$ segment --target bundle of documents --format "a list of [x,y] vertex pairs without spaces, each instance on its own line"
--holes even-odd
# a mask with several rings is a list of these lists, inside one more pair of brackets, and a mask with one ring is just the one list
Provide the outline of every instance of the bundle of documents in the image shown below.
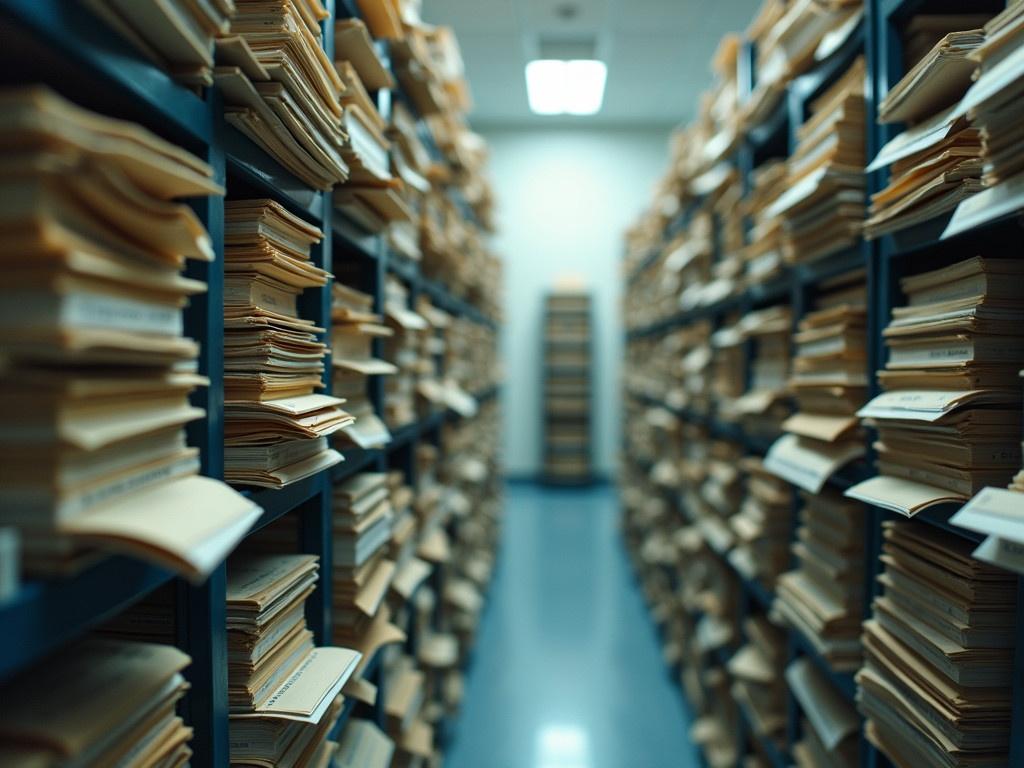
[[446,408],[446,391],[442,380],[443,374],[441,366],[446,347],[444,335],[451,322],[451,316],[434,307],[428,296],[420,296],[417,301],[415,311],[426,323],[426,327],[416,340],[417,353],[416,374],[417,411],[421,419],[436,411]]
[[810,262],[851,246],[858,241],[864,218],[866,116],[864,94],[866,71],[864,59],[860,56],[845,74],[811,105],[811,116],[798,130],[798,145],[788,161],[787,188],[768,209],[767,215],[782,217],[785,236],[784,256],[788,263]]
[[231,22],[230,34],[239,38],[234,46],[225,48],[220,58],[225,61],[215,69],[215,81],[225,97],[225,120],[262,148],[302,182],[316,189],[327,190],[348,178],[349,172],[343,153],[347,137],[342,127],[343,108],[340,97],[346,86],[323,50],[320,23],[329,15],[318,0],[282,0],[270,4],[262,0],[233,0],[238,9]]
[[890,353],[886,368],[877,375],[886,391],[858,411],[877,431],[878,476],[852,487],[846,495],[908,515],[940,502],[964,502],[987,485],[1005,486],[1021,463],[1021,395],[1017,379],[1020,358],[1024,354],[1022,265],[1016,260],[975,257],[938,270],[905,278],[900,282],[909,304],[895,309],[884,335]]
[[354,423],[342,429],[338,434],[342,445],[352,445],[364,449],[379,448],[390,442],[391,436],[386,426],[374,411],[368,392],[369,376],[390,375],[397,372],[396,366],[375,357],[373,353],[374,340],[392,337],[394,331],[383,324],[383,316],[372,311],[373,297],[337,282],[332,287],[332,346],[333,394],[346,400],[346,410],[356,419]]
[[856,413],[865,400],[867,391],[867,348],[865,288],[861,275],[854,282],[826,294],[818,301],[816,310],[804,316],[793,339],[796,353],[789,385],[796,398],[798,411],[782,424],[786,434],[771,447],[766,458],[766,467],[775,474],[804,489],[816,494],[836,471],[864,455],[864,441]]
[[729,555],[730,562],[748,579],[757,580],[771,589],[777,578],[786,568],[789,562],[789,540],[792,527],[792,492],[788,484],[771,474],[759,457],[749,456],[741,460],[741,466],[746,474],[746,495],[739,510],[729,521],[736,538],[736,547]]
[[346,643],[362,635],[376,616],[390,588],[396,569],[395,562],[387,557],[394,523],[394,516],[386,473],[360,473],[334,489],[333,504],[334,552],[334,637]]
[[353,423],[353,417],[339,407],[344,400],[313,392],[320,388],[327,348],[316,336],[324,330],[298,315],[298,298],[304,289],[324,287],[331,276],[311,262],[309,249],[322,238],[322,233],[272,200],[227,201],[225,220],[225,478],[233,483],[280,488],[323,470],[341,461],[341,456],[327,445],[327,437]]
[[434,732],[420,715],[426,698],[424,673],[417,668],[415,660],[407,656],[401,656],[388,668],[386,677],[384,709],[388,733],[397,745],[394,766],[421,766],[433,753]]
[[385,313],[387,324],[393,331],[393,335],[385,340],[385,357],[398,367],[398,372],[385,381],[385,409],[384,420],[391,429],[396,429],[415,420],[415,399],[416,377],[419,363],[418,344],[419,334],[428,327],[426,320],[409,308],[408,289],[396,279],[389,279],[385,288]]
[[748,244],[743,249],[745,283],[751,285],[766,282],[779,275],[783,264],[784,241],[781,217],[769,215],[770,206],[787,190],[787,168],[785,162],[780,160],[770,160],[757,167],[752,174],[752,188],[741,204],[742,214],[750,219],[752,224],[748,237]]
[[338,747],[333,764],[337,768],[388,768],[392,763],[392,757],[395,751],[395,744],[373,721],[359,718],[352,718],[346,724],[340,735]]
[[190,686],[180,672],[192,662],[186,654],[171,646],[90,638],[78,641],[0,685],[0,763],[13,766],[90,765],[120,765],[130,758],[135,765],[178,766],[187,764],[192,752],[188,745],[193,734],[174,710]]
[[186,0],[86,0],[85,4],[150,60],[167,71],[174,79],[185,85],[196,88],[213,85],[214,41],[228,34],[232,17],[236,10],[234,0],[210,0],[206,2],[190,2]]
[[327,738],[341,711],[340,692],[362,658],[359,652],[345,648],[314,647],[311,632],[306,628],[304,603],[315,588],[318,576],[317,556],[310,555],[243,555],[233,557],[228,566],[227,602],[229,726],[232,764],[278,764],[295,761],[298,765],[323,765],[337,746]]
[[774,438],[779,433],[782,423],[790,412],[788,378],[790,366],[790,341],[792,333],[791,311],[788,306],[779,305],[747,314],[742,320],[740,326],[745,337],[751,341],[754,349],[751,363],[750,382],[747,392],[735,402],[735,411],[740,417],[749,433],[763,438]]
[[822,768],[826,766],[838,768],[854,768],[860,764],[859,736],[861,723],[857,712],[848,700],[834,688],[826,676],[805,656],[794,661],[785,669],[785,680],[804,715],[801,738],[792,748],[794,762],[800,768]]
[[750,616],[744,622],[744,634],[748,641],[730,657],[727,668],[733,678],[730,693],[743,710],[755,736],[762,740],[772,740],[781,745],[783,741],[786,723],[786,692],[782,672],[787,650],[785,632],[762,616]]
[[1024,94],[1024,9],[1015,2],[985,25],[985,43],[971,55],[978,64],[975,81],[959,105],[958,111],[968,116],[973,126],[981,131],[983,151],[985,190],[959,206],[944,236],[953,235],[990,220],[1018,211],[1024,202],[1024,154],[1021,150],[1021,98]]
[[387,232],[388,243],[395,252],[411,260],[418,260],[422,257],[419,228],[425,196],[431,192],[432,186],[430,181],[433,161],[417,130],[417,122],[406,106],[399,101],[392,105],[391,121],[387,135],[391,142],[391,170],[394,177],[402,181],[402,186],[399,190],[403,205],[411,215],[411,220],[405,221],[400,217],[393,217]]
[[885,593],[874,601],[874,617],[864,624],[865,665],[857,675],[859,708],[867,719],[864,730],[868,739],[898,765],[970,766],[1005,763],[1010,738],[1017,576],[971,558],[972,543],[953,534],[909,522],[885,522],[882,572],[878,579]]
[[802,634],[836,672],[854,671],[860,665],[861,653],[859,636],[864,604],[865,512],[861,505],[844,498],[836,491],[827,488],[816,494],[801,492],[802,503],[799,528],[792,550],[798,561],[797,568],[779,578],[773,612]]
[[176,199],[223,193],[206,164],[137,125],[84,111],[43,86],[0,91],[5,122],[0,131],[7,171],[0,172],[6,205],[3,298],[0,309],[0,525],[18,528],[24,567],[35,575],[74,572],[95,557],[91,545],[135,554],[200,580],[233,548],[258,515],[260,510],[219,482],[198,477],[199,451],[186,445],[184,425],[205,415],[189,403],[189,394],[208,381],[194,373],[198,344],[182,336],[188,298],[207,289],[204,283],[181,276],[187,258],[211,262],[215,256],[209,236],[193,210]]

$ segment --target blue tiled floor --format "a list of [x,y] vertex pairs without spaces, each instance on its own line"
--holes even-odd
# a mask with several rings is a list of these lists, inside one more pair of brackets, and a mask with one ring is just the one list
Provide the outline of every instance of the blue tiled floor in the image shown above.
[[448,751],[447,768],[683,768],[699,765],[695,749],[687,740],[688,723],[678,687],[673,684],[661,659],[659,644],[620,540],[616,497],[611,487],[562,491],[512,483],[508,488],[502,550],[469,675],[462,712]]

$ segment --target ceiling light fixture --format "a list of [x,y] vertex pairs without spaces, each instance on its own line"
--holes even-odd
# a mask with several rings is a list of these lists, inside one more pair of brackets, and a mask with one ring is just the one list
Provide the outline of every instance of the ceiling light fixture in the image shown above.
[[526,64],[526,76],[529,106],[534,113],[544,115],[570,114],[575,115],[590,115],[598,113],[602,105],[607,75],[606,65],[602,61],[591,59],[560,60],[556,59],[537,59]]

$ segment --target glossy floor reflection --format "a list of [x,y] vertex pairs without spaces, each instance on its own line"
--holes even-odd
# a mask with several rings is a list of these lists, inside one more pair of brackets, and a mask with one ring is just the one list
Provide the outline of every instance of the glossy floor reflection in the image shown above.
[[508,487],[504,533],[499,563],[468,678],[466,695],[445,765],[450,768],[687,768],[699,765],[695,750],[687,738],[688,724],[679,689],[673,684],[662,662],[658,640],[632,573],[617,528],[617,502],[613,488],[563,490],[513,484]]

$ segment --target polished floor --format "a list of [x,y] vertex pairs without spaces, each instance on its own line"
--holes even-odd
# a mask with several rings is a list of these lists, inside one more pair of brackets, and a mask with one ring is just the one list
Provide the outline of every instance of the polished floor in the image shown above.
[[550,489],[510,483],[499,563],[468,677],[466,695],[445,764],[447,768],[684,768],[699,765],[695,749],[687,740],[688,723],[679,689],[672,683],[661,659],[659,643],[619,538],[616,496],[610,487],[579,490]]

